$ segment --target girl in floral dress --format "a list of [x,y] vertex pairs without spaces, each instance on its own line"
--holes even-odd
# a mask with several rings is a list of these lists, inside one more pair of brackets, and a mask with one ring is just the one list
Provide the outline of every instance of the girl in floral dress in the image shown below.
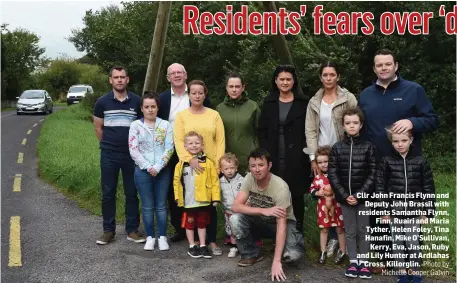
[[[315,156],[319,170],[319,174],[314,179],[310,188],[310,193],[318,199],[317,208],[318,227],[320,228],[320,240],[321,254],[318,261],[320,264],[324,264],[327,257],[326,246],[328,234],[328,228],[332,227],[336,227],[337,235],[338,235],[339,249],[334,260],[335,264],[339,264],[343,261],[345,254],[345,237],[343,229],[344,225],[342,213],[340,205],[333,197],[333,191],[327,178],[327,173],[329,156],[331,149],[328,145],[327,146],[319,147],[315,154]],[[330,198],[332,198],[333,209],[328,209]]]

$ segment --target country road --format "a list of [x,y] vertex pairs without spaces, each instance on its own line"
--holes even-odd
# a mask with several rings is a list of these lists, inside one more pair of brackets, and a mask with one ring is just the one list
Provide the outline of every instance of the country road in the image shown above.
[[[238,258],[231,259],[227,258],[228,248],[224,247],[223,256],[206,259],[193,259],[186,255],[187,249],[186,243],[170,244],[171,250],[165,252],[156,250],[147,252],[143,250],[143,244],[137,244],[127,241],[123,225],[117,225],[117,240],[106,246],[99,246],[94,243],[100,235],[102,226],[100,217],[94,216],[79,208],[74,201],[67,199],[52,186],[39,179],[36,146],[41,127],[46,121],[46,115],[25,115],[17,116],[15,112],[1,112],[1,191],[1,281],[14,283],[31,282],[101,282],[254,282],[268,282],[272,256],[271,252],[265,254],[265,260],[251,267],[240,268],[236,264]],[[343,267],[337,269],[326,266],[320,266],[303,260],[296,265],[284,267],[288,282],[369,282],[361,279],[349,280],[343,276]],[[377,275],[370,282],[396,282],[396,278]],[[453,282],[453,280],[441,281],[427,279],[425,282]]]

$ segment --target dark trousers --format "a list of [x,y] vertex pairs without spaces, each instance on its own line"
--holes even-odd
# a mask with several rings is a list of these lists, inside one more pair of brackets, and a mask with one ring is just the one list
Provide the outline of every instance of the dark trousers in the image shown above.
[[178,207],[175,199],[174,192],[173,179],[175,168],[179,160],[178,159],[176,152],[174,152],[167,166],[170,170],[171,174],[171,180],[168,191],[168,202],[170,218],[171,225],[175,228],[175,232],[184,236],[185,236],[185,230],[181,226],[182,208]]
[[102,197],[103,231],[108,232],[115,232],[116,228],[115,216],[116,214],[116,196],[119,173],[120,169],[122,171],[125,199],[126,203],[125,208],[126,224],[125,229],[127,233],[137,232],[140,223],[139,210],[139,202],[134,181],[134,175],[135,165],[128,151],[124,152],[102,149],[100,157],[101,175]]
[[303,229],[304,217],[304,208],[305,204],[304,199],[304,195],[302,195],[298,196],[292,197],[292,204],[294,215],[296,219],[297,230],[301,233],[303,234],[304,233]]

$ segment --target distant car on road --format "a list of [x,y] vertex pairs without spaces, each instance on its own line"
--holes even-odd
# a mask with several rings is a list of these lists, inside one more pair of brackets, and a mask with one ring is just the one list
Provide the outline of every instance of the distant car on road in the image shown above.
[[42,113],[47,114],[53,112],[53,102],[51,97],[46,90],[26,90],[19,97],[15,97],[19,100],[16,102],[17,115],[28,113]]
[[86,85],[80,84],[82,85],[74,85],[69,88],[67,95],[67,106],[71,105],[75,103],[79,103],[87,94],[89,94],[93,93],[93,89],[90,85]]

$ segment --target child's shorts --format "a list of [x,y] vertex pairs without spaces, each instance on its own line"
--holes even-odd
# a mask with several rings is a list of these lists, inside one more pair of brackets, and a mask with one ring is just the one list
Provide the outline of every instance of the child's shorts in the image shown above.
[[201,229],[206,228],[206,227],[210,222],[210,215],[209,210],[205,207],[189,210],[183,212],[182,219],[181,227],[186,229],[189,230],[194,230],[195,226],[195,222],[196,223],[196,227]]

